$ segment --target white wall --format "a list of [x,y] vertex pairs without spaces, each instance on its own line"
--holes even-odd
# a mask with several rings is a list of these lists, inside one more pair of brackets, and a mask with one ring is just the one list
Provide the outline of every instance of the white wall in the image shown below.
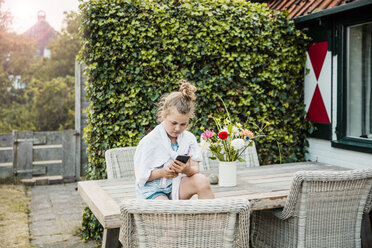
[[372,167],[372,154],[365,153],[352,151],[338,148],[331,147],[331,141],[324,140],[312,138],[308,138],[309,144],[308,152],[306,155],[306,159],[310,161],[314,161],[326,163],[332,165],[344,167],[352,169],[360,169],[365,168]]

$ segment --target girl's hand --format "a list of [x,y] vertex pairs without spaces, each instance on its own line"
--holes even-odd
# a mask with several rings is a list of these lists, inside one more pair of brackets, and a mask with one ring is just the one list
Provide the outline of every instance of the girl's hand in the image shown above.
[[173,168],[172,170],[171,166],[166,166],[161,169],[162,171],[163,177],[168,178],[166,179],[171,179],[176,177],[178,176],[178,172],[176,172]]
[[186,164],[181,162],[177,160],[174,160],[170,165],[170,166],[175,172],[180,173],[188,174],[188,173],[190,170],[190,165],[191,167],[190,163],[191,159],[189,159]]

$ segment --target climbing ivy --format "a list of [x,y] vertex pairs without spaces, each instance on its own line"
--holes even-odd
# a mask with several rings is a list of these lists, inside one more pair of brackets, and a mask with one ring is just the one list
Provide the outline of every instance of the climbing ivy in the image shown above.
[[[225,111],[217,95],[223,98],[232,116],[241,122],[249,120],[254,130],[267,121],[271,124],[265,131],[266,136],[256,141],[260,164],[303,161],[307,145],[306,137],[312,126],[304,120],[303,86],[305,55],[307,40],[306,36],[295,28],[287,13],[269,10],[266,5],[237,0],[89,0],[81,4],[83,46],[78,57],[87,67],[87,96],[91,104],[87,109],[88,125],[85,130],[85,138],[88,145],[88,179],[99,179],[106,178],[104,152],[111,148],[129,146],[135,146],[144,135],[156,125],[156,104],[162,94],[179,89],[178,80],[184,78],[193,83],[197,88],[197,109],[190,131],[199,136],[205,127],[214,128],[214,122],[208,115],[221,115]],[[91,229],[86,223],[85,238],[94,237],[96,230]],[[91,215],[87,212],[86,219]]]

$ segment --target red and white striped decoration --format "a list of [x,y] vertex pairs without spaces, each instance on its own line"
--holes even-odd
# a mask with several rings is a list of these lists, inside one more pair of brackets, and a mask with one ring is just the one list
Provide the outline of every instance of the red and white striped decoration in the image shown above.
[[331,123],[330,112],[331,114],[331,81],[332,63],[331,52],[328,51],[328,41],[324,41],[310,44],[307,53],[307,57],[306,68],[310,70],[309,74],[305,74],[305,100],[307,115],[306,119],[320,123]]

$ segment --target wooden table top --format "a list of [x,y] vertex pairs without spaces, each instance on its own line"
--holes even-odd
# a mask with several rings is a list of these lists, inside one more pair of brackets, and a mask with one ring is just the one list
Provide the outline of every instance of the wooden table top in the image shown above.
[[[237,186],[233,187],[220,187],[217,185],[212,185],[212,189],[215,194],[216,198],[245,196],[250,200],[252,210],[258,210],[278,208],[283,207],[287,198],[294,173],[303,170],[347,170],[346,168],[331,166],[322,163],[312,162],[303,162],[299,163],[292,163],[277,165],[271,165],[241,169],[237,171]],[[125,199],[136,198],[134,179],[128,178],[117,179],[95,180],[78,182],[78,190],[81,196],[105,229],[120,228],[120,202]],[[203,174],[208,175],[212,172],[204,171]]]

